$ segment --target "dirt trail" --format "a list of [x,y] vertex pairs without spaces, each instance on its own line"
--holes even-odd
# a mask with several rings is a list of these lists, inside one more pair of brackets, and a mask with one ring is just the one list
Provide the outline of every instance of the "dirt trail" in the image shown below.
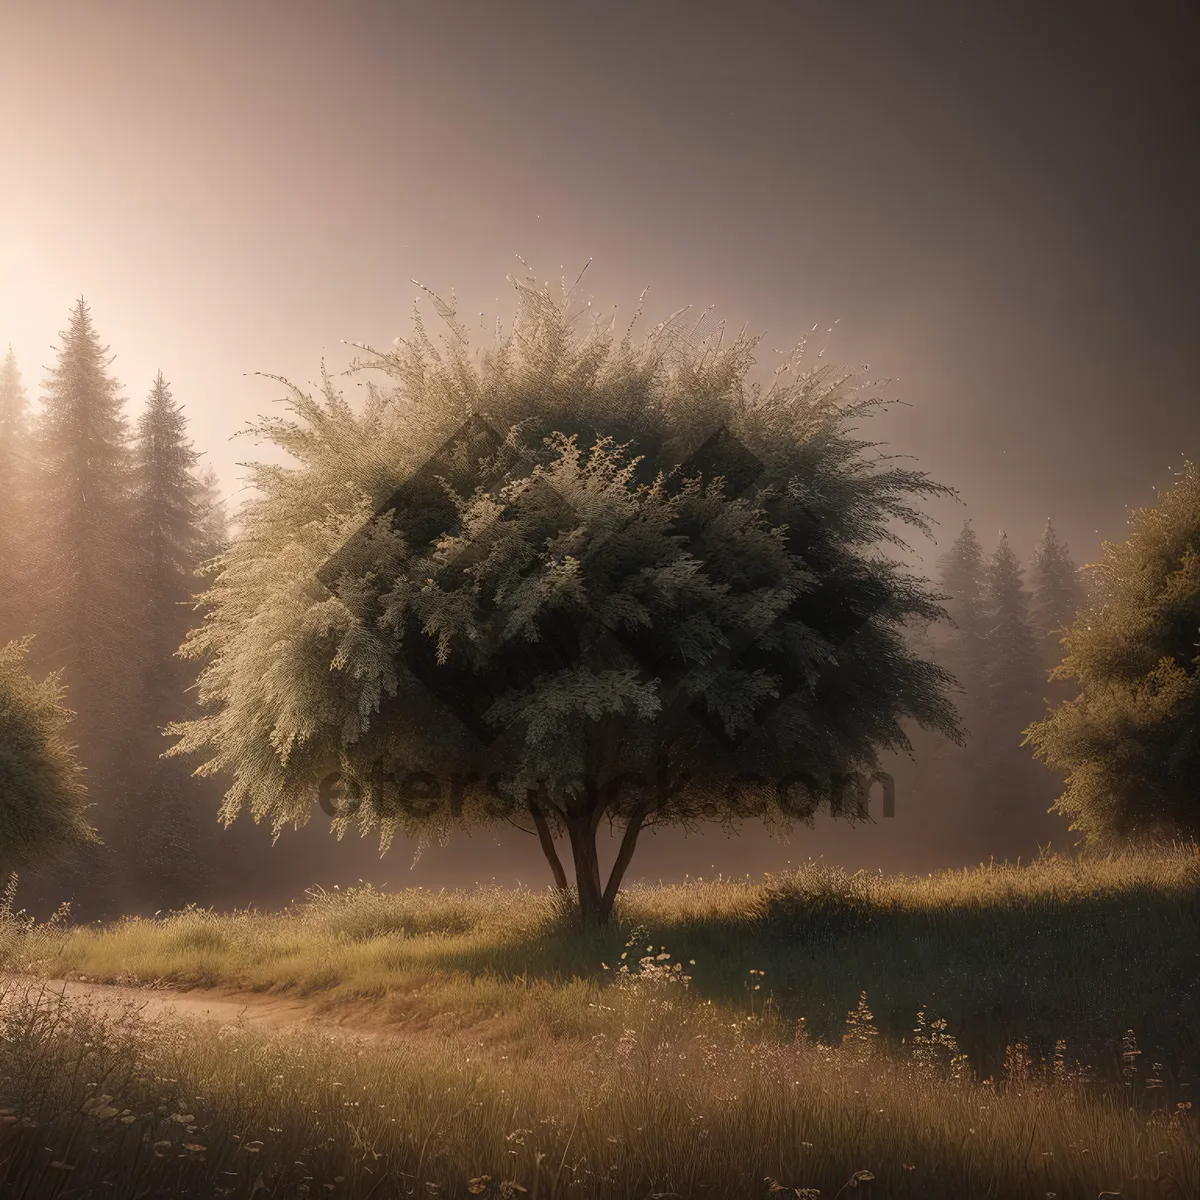
[[110,984],[89,981],[56,979],[46,980],[0,973],[0,1005],[17,996],[36,996],[43,988],[48,996],[64,995],[69,1001],[84,1001],[115,1010],[134,1008],[150,1019],[175,1016],[205,1019],[224,1025],[243,1023],[248,1026],[274,1031],[302,1027],[377,1040],[401,1040],[404,1036],[398,1028],[382,1026],[361,1012],[346,1011],[336,1014],[319,1011],[311,1002],[291,997],[213,989],[176,990],[172,988]]

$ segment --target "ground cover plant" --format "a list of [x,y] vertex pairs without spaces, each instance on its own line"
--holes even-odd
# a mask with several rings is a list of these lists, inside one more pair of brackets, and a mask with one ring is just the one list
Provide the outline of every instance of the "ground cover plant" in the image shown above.
[[[1101,859],[1057,859],[920,878],[851,874],[813,864],[787,875],[630,889],[610,931],[584,931],[554,893],[339,890],[275,914],[190,911],[101,927],[37,926],[8,911],[2,945],[7,994],[0,1007],[5,1195],[126,1195],[473,1195],[750,1196],[817,1188],[821,1196],[1192,1196],[1200,1184],[1200,1141],[1190,1100],[1199,1054],[1195,993],[1200,951],[1200,858],[1194,845]],[[152,1019],[42,993],[42,978],[66,975],[290,992],[373,1023],[384,1036],[361,1040],[327,1028],[269,1033],[231,1027],[201,1038],[185,1020]]]

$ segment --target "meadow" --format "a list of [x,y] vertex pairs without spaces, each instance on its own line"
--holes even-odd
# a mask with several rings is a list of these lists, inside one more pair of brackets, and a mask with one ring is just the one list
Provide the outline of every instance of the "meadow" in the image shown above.
[[[30,923],[9,898],[0,921],[0,1196],[322,1196],[903,1197],[1194,1197],[1200,1194],[1200,1129],[1191,1098],[1200,1061],[1200,854],[1193,845],[1102,859],[1048,857],[1026,867],[993,866],[923,878],[847,873],[815,863],[780,876],[630,888],[611,930],[586,937],[556,894],[527,891],[319,891],[281,913],[187,911],[93,927]],[[302,997],[328,1021],[280,1031],[170,1019],[61,996],[45,981],[64,978]],[[332,1024],[346,1015],[378,1036],[358,1037]]]

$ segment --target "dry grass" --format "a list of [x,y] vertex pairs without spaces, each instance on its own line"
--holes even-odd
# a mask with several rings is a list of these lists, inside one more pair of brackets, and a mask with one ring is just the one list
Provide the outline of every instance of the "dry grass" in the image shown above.
[[268,1197],[468,1195],[468,1181],[490,1175],[488,1196],[510,1181],[539,1196],[738,1197],[815,1187],[822,1197],[996,1198],[1200,1196],[1200,1136],[1188,1098],[1199,1057],[1196,990],[1200,972],[1200,858],[1193,846],[1099,862],[1051,859],[1022,869],[992,868],[922,879],[843,874],[816,865],[776,878],[632,889],[623,899],[618,930],[586,939],[553,897],[525,892],[335,892],[278,914],[189,912],[102,928],[32,927],[10,915],[0,924],[0,962],[32,974],[213,983],[310,994],[331,1006],[369,1002],[406,1033],[385,1046],[314,1032],[275,1035],[231,1028],[201,1037],[188,1022],[153,1022],[12,991],[0,1011],[0,1192],[3,1196],[80,1196],[249,1196],[260,1174]]
[[0,1008],[0,1078],[3,1082],[0,1189],[15,1200],[59,1196],[250,1196],[258,1178],[266,1196],[504,1195],[503,1183],[546,1196],[766,1196],[772,1186],[818,1190],[821,1196],[921,1197],[1150,1196],[1193,1196],[1200,1185],[1200,1143],[1192,1110],[1165,1102],[1139,1071],[1122,1091],[1100,1091],[1064,1058],[1034,1068],[1016,1050],[999,1081],[980,1084],[963,1071],[944,1032],[930,1027],[904,1057],[881,1052],[865,1008],[848,1018],[844,1045],[830,1049],[782,1026],[774,1015],[736,1016],[692,995],[676,974],[672,982],[646,977],[609,990],[610,1004],[592,1009],[586,1037],[549,1042],[537,1058],[516,1060],[467,1038],[418,1039],[381,1048],[332,1034],[298,1033],[264,1036],[233,1027],[207,1031],[189,1022],[156,1023],[68,1004],[48,994],[12,995]]
[[695,990],[718,1003],[743,1003],[755,969],[769,972],[760,982],[789,1021],[803,1016],[816,1036],[836,1039],[845,1013],[867,990],[886,1040],[898,1042],[921,1009],[942,1014],[980,1072],[995,1073],[1008,1043],[1024,1040],[1045,1054],[1064,1033],[1100,1067],[1115,1071],[1121,1034],[1131,1027],[1170,1069],[1200,1062],[1195,983],[1200,973],[1200,854],[1190,845],[1157,853],[1095,860],[1051,858],[1026,867],[991,867],[921,878],[846,873],[816,864],[758,881],[696,880],[679,886],[635,887],[622,896],[617,927],[599,937],[584,937],[552,893],[496,889],[438,894],[418,889],[386,894],[368,887],[318,895],[281,913],[188,911],[155,920],[131,919],[107,927],[47,928],[0,922],[0,967],[53,977],[75,975],[106,981],[163,981],[188,987],[218,985],[310,996],[326,1007],[372,1000],[385,1016],[439,1024],[502,1020],[540,1042],[547,1027],[574,1029],[631,935],[695,960]]

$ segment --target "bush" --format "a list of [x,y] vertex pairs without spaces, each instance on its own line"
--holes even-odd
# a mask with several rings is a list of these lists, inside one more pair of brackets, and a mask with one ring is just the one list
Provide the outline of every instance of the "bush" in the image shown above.
[[1121,544],[1105,543],[1101,561],[1092,568],[1092,602],[1062,638],[1067,656],[1050,678],[1078,680],[1080,692],[1026,732],[1038,758],[1066,775],[1066,790],[1054,806],[1094,843],[1111,843],[1130,838],[1196,836],[1200,831],[1200,545],[1200,470],[1187,462],[1173,487],[1161,493],[1157,505],[1133,513],[1131,535]]
[[82,768],[64,734],[71,715],[64,703],[64,691],[56,674],[37,682],[25,672],[25,663],[31,638],[0,646],[0,873],[54,853],[97,839],[85,819],[86,793]]

